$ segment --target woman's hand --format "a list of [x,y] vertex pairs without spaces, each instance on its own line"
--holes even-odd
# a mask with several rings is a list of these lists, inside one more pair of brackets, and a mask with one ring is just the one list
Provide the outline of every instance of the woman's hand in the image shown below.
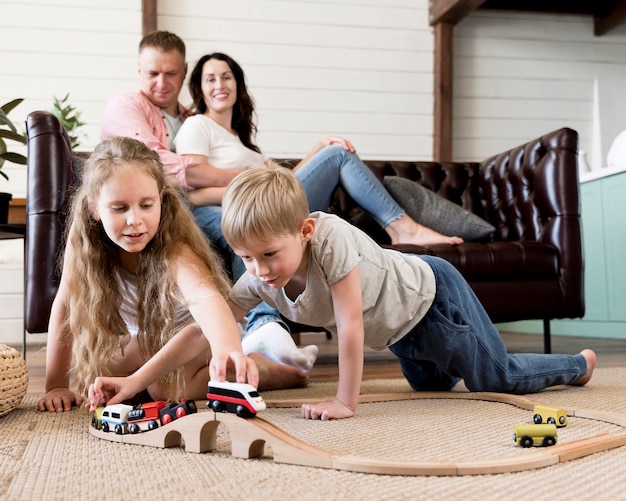
[[340,419],[352,417],[354,415],[355,409],[353,409],[337,399],[330,402],[323,402],[313,405],[307,404],[303,404],[301,411],[302,417],[306,419],[321,420]]
[[100,405],[111,405],[120,403],[131,398],[143,389],[136,384],[131,376],[127,377],[97,377],[94,382],[90,386],[88,392],[88,399],[87,408],[91,413]]
[[345,149],[350,152],[355,153],[356,149],[349,140],[341,137],[333,136],[328,135],[321,138],[320,143],[321,147],[319,149],[321,150],[323,147],[333,145],[341,145]]
[[59,412],[72,410],[73,406],[80,407],[83,402],[83,397],[78,395],[66,388],[56,388],[47,392],[44,397],[39,400],[38,405],[38,409],[43,412],[47,411],[50,412]]

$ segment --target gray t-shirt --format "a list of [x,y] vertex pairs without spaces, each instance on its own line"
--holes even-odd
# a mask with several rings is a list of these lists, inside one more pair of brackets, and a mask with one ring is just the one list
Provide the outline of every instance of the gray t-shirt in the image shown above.
[[360,265],[360,271],[365,337],[365,344],[374,349],[381,349],[395,342],[411,330],[424,316],[433,302],[436,285],[433,271],[423,260],[416,256],[382,248],[367,235],[349,223],[334,215],[317,212],[311,215],[316,221],[315,232],[309,246],[309,264],[305,289],[293,302],[281,289],[272,289],[247,272],[237,281],[231,292],[231,300],[242,309],[250,310],[263,301],[275,307],[288,319],[306,325],[323,327],[336,333],[330,286],[343,278],[356,267]]

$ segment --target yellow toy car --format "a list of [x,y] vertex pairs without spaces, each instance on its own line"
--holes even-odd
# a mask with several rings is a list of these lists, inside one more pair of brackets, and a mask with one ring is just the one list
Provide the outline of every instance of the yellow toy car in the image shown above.
[[542,405],[535,405],[533,412],[534,412],[533,420],[535,424],[541,424],[543,423],[554,424],[558,427],[563,427],[567,425],[567,411],[561,408]]
[[555,424],[518,424],[514,426],[514,435],[513,437],[516,444],[526,448],[534,446],[551,446],[557,444],[557,429]]

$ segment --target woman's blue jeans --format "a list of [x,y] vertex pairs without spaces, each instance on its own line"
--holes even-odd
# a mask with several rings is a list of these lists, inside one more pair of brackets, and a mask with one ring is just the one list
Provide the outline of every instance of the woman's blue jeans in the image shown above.
[[[306,192],[310,211],[326,211],[330,205],[333,193],[340,184],[350,196],[384,228],[393,221],[401,217],[404,213],[403,209],[398,205],[371,171],[356,154],[347,151],[341,146],[327,146],[313,156],[295,172],[295,177],[299,179]],[[215,247],[224,255],[228,256],[231,263],[233,280],[235,281],[246,271],[242,261],[232,250],[226,241],[221,230],[221,222],[222,210],[220,206],[202,206],[192,208],[196,221]],[[277,322],[286,327],[277,310],[264,303],[262,303],[248,314],[247,332],[251,332],[266,322]]]
[[296,171],[295,175],[300,181],[306,192],[310,211],[326,211],[330,205],[333,194],[337,187],[341,186],[359,206],[371,216],[383,229],[392,222],[405,214],[404,210],[399,206],[372,172],[355,153],[348,152],[341,146],[327,146],[317,153]]
[[443,259],[432,256],[418,256],[432,267],[436,280],[436,293],[434,302],[426,315],[415,328],[389,348],[399,359],[403,373],[415,391],[436,391],[449,390],[462,378],[469,391],[488,391],[518,394],[538,392],[549,386],[572,383],[585,374],[587,367],[585,358],[581,355],[539,354],[508,354],[502,339],[474,292],[455,267]]

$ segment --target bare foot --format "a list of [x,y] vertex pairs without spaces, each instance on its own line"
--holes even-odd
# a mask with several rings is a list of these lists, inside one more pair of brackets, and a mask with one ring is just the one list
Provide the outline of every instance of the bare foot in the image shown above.
[[309,382],[309,375],[305,372],[295,367],[276,363],[257,353],[252,353],[247,355],[254,360],[259,370],[259,385],[258,390],[262,391],[284,389],[298,387],[306,387]]
[[591,378],[596,365],[596,360],[597,358],[595,352],[589,349],[586,349],[580,352],[586,360],[587,366],[587,372],[571,384],[577,386],[583,386],[588,383]]
[[456,236],[447,236],[414,221],[406,215],[388,225],[385,229],[391,238],[392,244],[409,244],[421,246],[439,244],[458,245],[463,243],[463,239]]

